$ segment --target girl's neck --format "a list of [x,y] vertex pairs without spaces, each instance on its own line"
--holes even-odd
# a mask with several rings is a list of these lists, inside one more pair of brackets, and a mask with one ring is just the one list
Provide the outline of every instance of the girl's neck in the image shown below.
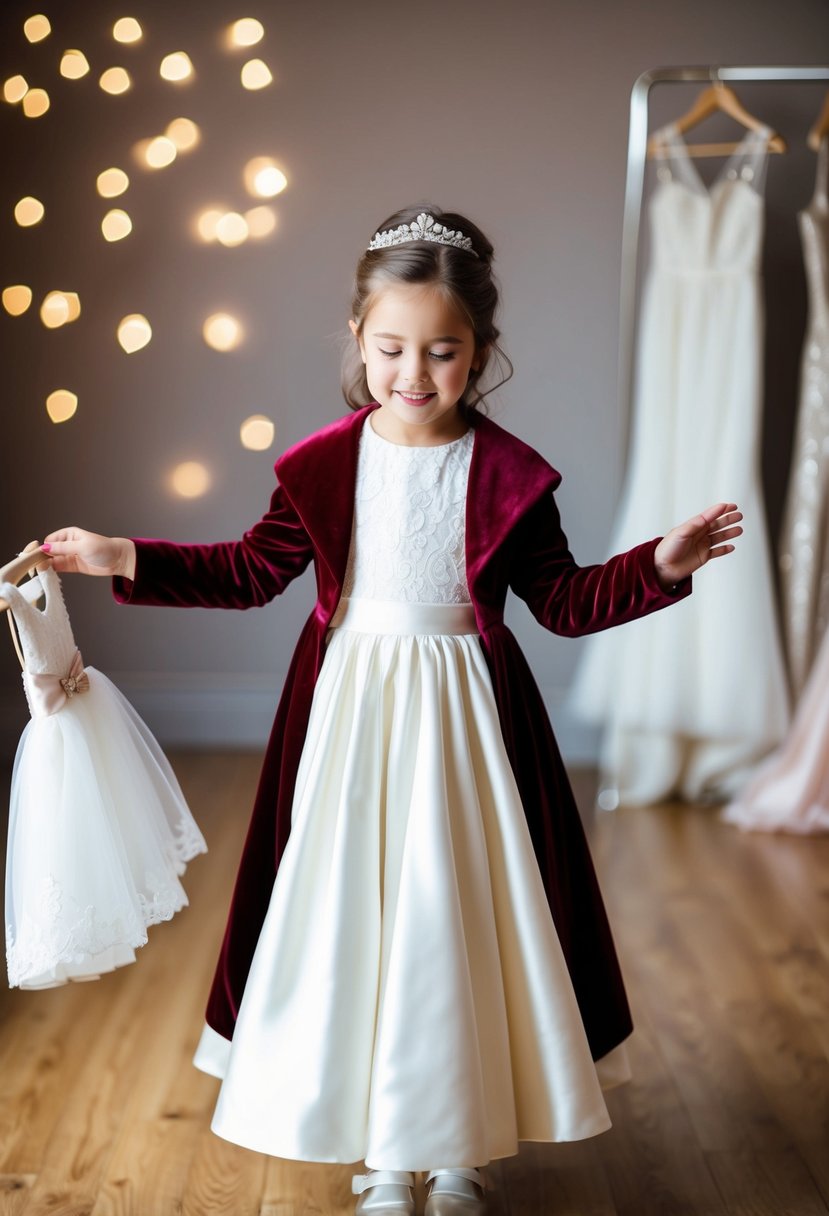
[[432,422],[416,426],[407,425],[390,410],[381,405],[372,411],[366,422],[371,425],[376,434],[392,443],[402,446],[421,447],[441,446],[452,442],[462,437],[469,428],[457,408]]

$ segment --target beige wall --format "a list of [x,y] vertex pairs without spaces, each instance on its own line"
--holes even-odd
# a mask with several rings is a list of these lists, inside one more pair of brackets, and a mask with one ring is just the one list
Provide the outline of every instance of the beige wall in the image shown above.
[[[723,5],[717,0],[642,0],[638,3],[431,2],[414,5],[308,3],[255,6],[268,31],[260,51],[277,77],[271,89],[249,95],[238,85],[239,58],[223,51],[219,32],[238,9],[208,0],[197,6],[146,4],[140,13],[148,34],[142,47],[116,49],[107,33],[113,13],[103,4],[64,5],[51,40],[29,48],[20,31],[29,7],[7,3],[0,18],[3,77],[19,71],[54,94],[50,114],[33,122],[5,105],[1,113],[4,283],[30,282],[38,299],[53,286],[78,289],[85,310],[77,325],[47,334],[33,314],[14,320],[0,314],[4,391],[2,542],[5,555],[64,523],[102,531],[200,541],[237,537],[267,506],[277,452],[344,411],[338,388],[338,354],[355,258],[381,218],[403,203],[424,198],[469,213],[494,240],[503,295],[502,330],[517,373],[492,410],[495,418],[537,447],[565,474],[559,500],[572,547],[582,563],[603,558],[620,480],[622,423],[616,405],[619,264],[629,92],[645,68],[692,63],[813,63],[829,45],[829,11],[823,0]],[[103,581],[66,579],[66,595],[84,657],[117,680],[165,741],[236,742],[263,739],[313,588],[308,574],[279,602],[249,614],[118,608]],[[811,193],[815,159],[803,142],[824,95],[820,86],[758,85],[739,89],[747,105],[786,135],[793,151],[772,163],[768,187],[768,392],[764,473],[772,528],[777,528],[788,459],[806,302],[795,215]],[[273,242],[232,249],[199,246],[190,236],[191,218],[204,203],[241,204],[240,168],[249,156],[270,152],[283,161],[292,185],[278,201],[279,231]],[[196,119],[205,132],[201,149],[156,176],[136,172],[124,204],[134,217],[135,233],[117,246],[101,242],[94,175],[179,113]],[[517,603],[509,614],[572,756],[589,752],[590,741],[557,711],[581,644],[545,635]],[[233,355],[216,355],[199,338],[202,317],[225,306],[245,318],[249,341]],[[26,717],[12,652],[0,646],[0,725],[7,751]],[[164,486],[169,468],[184,459],[200,459],[215,473],[214,490],[197,501],[175,500]],[[113,341],[116,321],[134,310],[149,315],[156,335],[146,350],[127,358]],[[278,443],[269,453],[245,453],[237,441],[239,421],[260,411],[276,419]],[[199,75],[186,89],[160,83],[155,68],[163,53],[187,49]],[[52,388],[67,385],[81,396],[77,417],[61,427],[50,424],[41,403]],[[136,88],[121,98],[104,97],[94,82],[98,71],[120,61],[133,70]],[[82,82],[62,82],[54,65],[66,46],[81,46],[97,71]],[[44,198],[48,218],[34,230],[17,230],[9,217],[15,200],[28,192]],[[653,95],[653,121],[664,121],[688,104],[694,88],[662,85]],[[654,520],[653,535],[678,521]]]

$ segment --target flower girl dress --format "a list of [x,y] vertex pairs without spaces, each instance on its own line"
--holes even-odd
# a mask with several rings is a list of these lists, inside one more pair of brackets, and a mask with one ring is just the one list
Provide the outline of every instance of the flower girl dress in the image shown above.
[[[189,860],[207,849],[172,770],[152,734],[117,688],[98,670],[84,666],[74,640],[57,573],[51,567],[20,585],[0,583],[0,594],[8,603],[19,634],[24,686],[31,716],[19,742],[12,775],[6,875],[6,944],[9,985],[40,989],[95,977],[136,960],[134,950],[147,942],[147,926],[169,919],[189,901],[179,880]],[[43,610],[36,606],[41,594],[46,597]]]

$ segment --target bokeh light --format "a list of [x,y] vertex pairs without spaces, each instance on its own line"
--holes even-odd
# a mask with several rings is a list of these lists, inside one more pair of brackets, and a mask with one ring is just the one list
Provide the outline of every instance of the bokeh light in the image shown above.
[[113,27],[113,37],[117,42],[129,44],[137,42],[142,38],[143,32],[139,23],[134,17],[125,17],[116,21]]
[[61,423],[73,417],[77,410],[78,404],[78,398],[76,394],[66,389],[58,389],[49,394],[46,400],[46,408],[52,423]]
[[16,222],[23,227],[33,226],[43,219],[45,212],[45,207],[41,201],[32,196],[25,196],[15,205],[14,214]]
[[208,208],[201,212],[197,218],[196,223],[196,227],[199,237],[206,242],[211,242],[216,240],[216,230],[218,223],[225,213],[222,209],[216,208]]
[[36,118],[41,116],[49,110],[50,104],[49,96],[45,89],[39,88],[31,88],[26,93],[22,99],[22,108],[25,115],[30,118]]
[[216,240],[226,247],[238,246],[248,238],[249,232],[247,222],[241,214],[234,212],[227,212],[220,217],[216,224],[215,233]]
[[118,340],[125,353],[133,353],[145,347],[150,341],[152,337],[152,330],[149,322],[146,317],[141,314],[131,314],[124,317],[119,324],[117,332]]
[[40,313],[40,318],[45,328],[54,329],[62,326],[69,321],[69,303],[63,292],[53,291],[48,293],[41,304]]
[[99,79],[99,84],[102,90],[113,95],[124,94],[131,86],[131,80],[127,71],[123,67],[117,66],[105,70]]
[[265,205],[261,205],[245,212],[244,217],[247,222],[250,236],[254,238],[259,239],[269,236],[276,229],[277,217],[272,207]]
[[7,79],[4,84],[3,89],[3,96],[5,101],[11,104],[15,104],[21,101],[28,90],[28,84],[26,80],[22,75],[18,74]]
[[74,292],[62,292],[63,295],[67,302],[69,313],[67,323],[71,323],[79,318],[81,310],[80,300],[78,294]]
[[243,335],[242,327],[239,321],[231,315],[226,313],[216,313],[208,317],[203,324],[203,336],[207,345],[216,351],[226,352],[236,348],[241,342]]
[[35,43],[40,41],[47,37],[51,31],[51,26],[48,19],[45,15],[39,14],[31,17],[26,20],[23,27],[25,36],[30,43]]
[[283,191],[287,185],[287,179],[284,173],[278,167],[272,158],[265,156],[259,156],[252,159],[246,163],[243,172],[245,187],[252,196],[266,198],[273,197]]
[[111,209],[103,218],[101,222],[101,228],[104,238],[109,242],[114,242],[123,239],[132,232],[132,222],[128,213],[120,209]]
[[244,88],[250,90],[257,90],[268,86],[273,80],[272,74],[267,65],[260,59],[253,59],[246,62],[241,69],[241,82]]
[[26,312],[31,305],[32,297],[32,290],[27,285],[14,285],[4,289],[2,293],[2,302],[5,309],[11,316],[19,316]]
[[71,49],[64,52],[60,64],[60,75],[67,79],[80,79],[90,71],[90,66],[86,57],[80,50]]
[[162,78],[168,81],[177,83],[190,79],[193,75],[193,66],[188,54],[180,51],[169,54],[162,60],[159,71]]
[[176,146],[173,141],[165,136],[159,136],[150,140],[144,152],[144,161],[149,168],[156,169],[166,167],[176,159],[177,153]]
[[180,153],[189,151],[198,145],[201,136],[199,128],[196,123],[189,119],[181,117],[171,121],[166,128],[165,135],[175,146]]
[[248,450],[261,451],[267,450],[273,443],[275,431],[274,423],[267,417],[263,415],[252,415],[241,424],[240,435],[242,445]]
[[236,21],[229,27],[228,40],[231,45],[237,47],[248,47],[254,45],[260,41],[264,35],[264,28],[261,22],[252,18],[243,18]]
[[111,167],[101,172],[96,179],[97,191],[102,198],[112,198],[123,194],[129,186],[129,179],[127,174],[122,170],[116,167]]
[[202,496],[210,486],[210,476],[205,466],[198,462],[190,461],[179,464],[173,471],[171,477],[172,486],[175,492],[182,497],[193,498]]

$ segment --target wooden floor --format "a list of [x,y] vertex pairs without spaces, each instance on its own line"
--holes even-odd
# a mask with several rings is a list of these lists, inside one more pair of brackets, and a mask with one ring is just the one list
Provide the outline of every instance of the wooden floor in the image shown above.
[[[673,807],[602,814],[590,833],[638,1026],[631,1044],[635,1081],[607,1095],[614,1128],[595,1140],[569,1145],[523,1144],[518,1155],[492,1165],[491,1215],[520,1216],[816,1216],[829,1210],[829,840],[745,836],[720,824],[710,809]],[[208,1128],[219,1084],[190,1065],[259,767],[257,756],[202,756],[172,757],[211,851],[193,863],[185,880],[192,905],[169,924],[157,927],[137,964],[95,983],[36,993],[0,991],[0,1215],[219,1216],[289,1216],[352,1213],[351,1166],[310,1165],[261,1156],[221,1141]],[[586,810],[592,802],[590,775],[579,775],[576,785]]]

